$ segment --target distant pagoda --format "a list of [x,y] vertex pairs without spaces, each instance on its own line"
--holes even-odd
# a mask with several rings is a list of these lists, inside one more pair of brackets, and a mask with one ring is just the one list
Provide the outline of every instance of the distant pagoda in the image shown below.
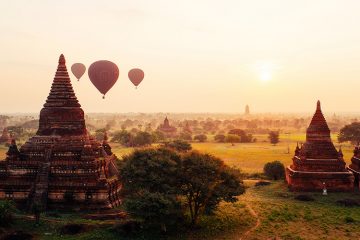
[[103,143],[98,142],[88,134],[85,124],[84,113],[76,97],[72,87],[65,63],[65,59],[62,54],[59,59],[59,64],[52,85],[50,93],[40,113],[39,127],[35,136],[31,138],[18,150],[14,139],[8,150],[6,159],[0,162],[0,199],[12,199],[20,205],[26,206],[30,209],[35,206],[43,209],[52,208],[106,209],[119,205],[121,201],[119,195],[121,187],[118,177],[118,172],[115,162],[116,158],[107,142],[106,135]]
[[175,127],[171,126],[167,117],[166,115],[166,119],[165,117],[163,124],[160,124],[159,128],[158,126],[158,130],[162,132],[167,137],[174,137],[176,135],[177,129]]
[[290,190],[299,191],[312,191],[321,190],[325,188],[331,191],[349,191],[353,190],[353,184],[354,178],[352,173],[346,169],[341,149],[337,151],[331,140],[330,134],[330,130],[323,115],[321,110],[320,101],[318,101],[316,111],[306,132],[306,142],[301,147],[297,146],[295,151],[295,155],[293,158],[293,164],[286,169],[286,177]]
[[245,110],[244,114],[246,115],[250,115],[250,109],[249,105],[247,105],[245,106]]

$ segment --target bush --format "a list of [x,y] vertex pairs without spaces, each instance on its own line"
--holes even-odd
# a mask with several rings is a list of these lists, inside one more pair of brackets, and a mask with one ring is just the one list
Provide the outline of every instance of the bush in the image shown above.
[[341,199],[343,200],[339,200],[338,199],[337,204],[347,207],[355,207],[360,206],[360,202],[359,200],[351,199]]
[[285,173],[285,168],[283,164],[279,161],[272,161],[274,162],[269,162],[265,164],[264,169],[264,174],[269,178],[273,180],[275,180],[284,179]]
[[173,149],[177,151],[184,152],[191,150],[192,148],[191,144],[185,141],[181,140],[173,140],[175,141],[165,143],[164,146]]
[[350,216],[346,216],[344,220],[345,220],[346,223],[352,223],[356,222],[356,220]]
[[315,200],[312,196],[308,195],[304,195],[300,194],[302,195],[298,195],[293,198],[300,201],[313,201]]
[[6,201],[8,200],[4,201],[1,201],[0,204],[0,226],[4,227],[5,226],[9,226],[12,222],[13,224],[13,217],[16,209],[15,208],[14,204],[10,201]]
[[86,228],[87,227],[83,224],[68,224],[61,227],[60,232],[63,235],[75,235],[80,233],[85,232]]
[[271,182],[262,180],[261,180],[255,183],[256,188],[257,187],[262,186],[267,186],[271,184]]

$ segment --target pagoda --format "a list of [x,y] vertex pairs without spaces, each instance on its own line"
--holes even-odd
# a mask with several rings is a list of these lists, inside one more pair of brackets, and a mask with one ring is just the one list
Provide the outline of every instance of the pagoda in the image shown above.
[[87,131],[84,118],[84,113],[75,95],[65,64],[65,58],[61,54],[58,66],[49,95],[40,114],[39,127],[37,133],[18,149],[14,139],[11,144],[5,160],[0,162],[0,199],[12,199],[21,206],[31,209],[35,207],[42,209],[66,208],[73,209],[108,209],[119,205],[121,201],[119,194],[121,187],[115,162],[117,157],[111,152],[111,148],[107,142],[107,135],[102,143],[97,141]]
[[174,137],[176,135],[177,129],[175,127],[171,126],[167,117],[166,115],[166,119],[165,117],[163,124],[160,124],[159,128],[158,126],[158,130],[162,132],[167,137]]
[[295,151],[295,155],[293,158],[293,164],[286,169],[286,177],[289,188],[294,191],[316,191],[326,189],[332,191],[349,191],[353,190],[354,175],[348,170],[346,168],[341,149],[337,151],[330,137],[330,130],[321,110],[320,100],[318,101],[316,111],[306,132],[306,142],[301,147],[297,146]]
[[360,145],[356,146],[354,150],[354,154],[351,160],[351,163],[348,168],[352,173],[353,171],[354,177],[354,185],[355,189],[359,189],[360,185]]

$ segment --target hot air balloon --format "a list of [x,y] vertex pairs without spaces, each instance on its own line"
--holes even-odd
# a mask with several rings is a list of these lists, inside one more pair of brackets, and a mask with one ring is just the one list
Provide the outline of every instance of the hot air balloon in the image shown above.
[[79,80],[83,75],[85,73],[86,69],[85,65],[81,63],[76,63],[71,66],[71,70],[74,75],[78,80],[79,82]]
[[104,60],[100,60],[102,61],[97,61],[91,64],[88,70],[88,74],[91,81],[94,85],[99,91],[99,92],[103,94],[103,98],[105,98],[105,94],[111,89],[116,82],[119,76],[119,70],[116,64],[110,61]]
[[136,68],[129,70],[128,76],[130,80],[136,87],[137,89],[137,87],[141,82],[144,78],[144,72],[140,69]]

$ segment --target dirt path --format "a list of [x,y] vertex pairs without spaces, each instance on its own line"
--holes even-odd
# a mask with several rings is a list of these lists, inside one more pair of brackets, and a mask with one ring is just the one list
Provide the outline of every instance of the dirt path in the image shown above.
[[254,231],[260,226],[261,222],[260,217],[259,219],[258,215],[251,206],[252,205],[248,204],[246,205],[251,215],[256,218],[256,224],[242,235],[239,240],[243,240],[247,238],[247,236]]

